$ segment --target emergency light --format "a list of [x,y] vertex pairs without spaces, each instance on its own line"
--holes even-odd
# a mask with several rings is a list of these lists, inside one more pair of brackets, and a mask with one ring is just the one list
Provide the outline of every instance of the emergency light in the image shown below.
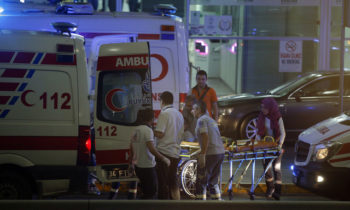
[[64,22],[54,22],[53,24],[52,22],[52,26],[56,29],[57,32],[62,34],[67,33],[68,33],[69,36],[71,36],[71,33],[76,31],[77,29],[77,25],[73,24],[74,23]]
[[0,14],[4,11],[3,7],[0,7]]
[[92,15],[94,11],[93,6],[89,3],[82,3],[66,2],[62,2],[56,6],[56,13],[61,14],[73,14],[88,15]]
[[165,16],[169,16],[175,14],[177,10],[177,8],[170,4],[158,4],[154,6],[154,12],[155,10],[157,15]]

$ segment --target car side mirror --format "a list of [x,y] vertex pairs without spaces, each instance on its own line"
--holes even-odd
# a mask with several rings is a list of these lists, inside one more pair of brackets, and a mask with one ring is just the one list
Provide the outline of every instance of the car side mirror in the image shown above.
[[295,92],[293,96],[297,102],[301,102],[301,98],[304,94],[303,90],[297,90],[299,91]]

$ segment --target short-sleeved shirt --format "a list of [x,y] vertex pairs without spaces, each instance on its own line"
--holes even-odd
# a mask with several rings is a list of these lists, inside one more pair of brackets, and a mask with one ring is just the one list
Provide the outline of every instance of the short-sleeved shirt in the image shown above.
[[[202,101],[206,103],[207,109],[211,117],[213,116],[212,111],[212,103],[218,101],[216,93],[214,89],[210,87],[207,86],[209,89],[203,98]],[[192,95],[194,95],[198,101],[205,92],[206,90],[206,88],[204,89],[200,92],[197,90],[199,90],[196,85],[193,89],[192,87]]]
[[184,131],[184,120],[182,114],[176,109],[171,106],[165,106],[160,113],[157,121],[157,125],[155,131],[158,131],[164,133],[164,137],[157,139],[157,150],[163,154],[174,158],[178,158],[180,154],[180,145],[181,141]]
[[150,152],[147,146],[147,142],[154,142],[154,136],[153,132],[151,128],[145,125],[141,125],[136,127],[132,137],[131,136],[131,140],[133,151],[133,162],[137,167],[142,168],[150,168],[155,167],[156,164],[154,155]]
[[226,151],[224,151],[224,147],[218,127],[218,126],[215,120],[210,117],[208,117],[210,116],[206,114],[199,117],[197,121],[196,132],[197,138],[202,149],[202,144],[203,142],[201,138],[201,134],[206,133],[208,134],[208,146],[206,155],[222,154]]

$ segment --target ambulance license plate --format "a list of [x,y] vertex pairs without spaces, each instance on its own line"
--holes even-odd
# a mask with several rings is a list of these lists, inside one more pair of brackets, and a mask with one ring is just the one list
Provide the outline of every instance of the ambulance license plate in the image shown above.
[[108,178],[111,179],[129,178],[133,175],[130,175],[128,170],[126,169],[115,168],[110,171],[109,171],[108,175],[109,174]]

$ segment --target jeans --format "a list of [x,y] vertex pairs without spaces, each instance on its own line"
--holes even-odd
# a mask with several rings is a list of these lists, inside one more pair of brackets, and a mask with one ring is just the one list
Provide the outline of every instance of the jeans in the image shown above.
[[219,185],[219,181],[220,171],[221,165],[224,159],[224,154],[217,154],[213,155],[206,155],[206,157],[205,166],[203,167],[199,165],[197,167],[197,174],[196,191],[196,195],[197,199],[201,199],[206,200],[206,190],[208,185],[208,189],[209,188],[212,200],[213,199],[221,199],[221,194]]
[[158,178],[158,199],[165,199],[180,200],[180,194],[178,182],[177,171],[178,164],[180,160],[180,158],[173,158],[163,154],[162,155],[166,157],[171,161],[169,168],[162,160],[156,159],[156,167]]

